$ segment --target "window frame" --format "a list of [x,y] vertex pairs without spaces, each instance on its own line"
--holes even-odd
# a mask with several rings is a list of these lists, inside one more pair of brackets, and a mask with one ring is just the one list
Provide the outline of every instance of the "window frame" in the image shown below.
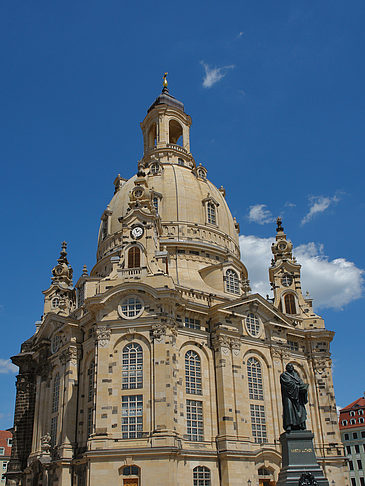
[[125,390],[135,389],[139,389],[143,388],[143,349],[141,345],[136,342],[126,344],[123,348],[122,353],[122,389]]
[[[123,395],[121,402],[121,429],[122,439],[137,439],[143,437],[143,397],[142,393],[137,395]],[[128,405],[124,406],[123,403]]]
[[251,400],[264,400],[264,393],[263,380],[262,367],[260,361],[256,357],[252,356],[247,359],[246,367],[248,384],[249,398]]
[[186,399],[186,422],[187,432],[186,436],[189,441],[198,442],[204,441],[204,425],[203,404],[203,400],[196,400]]
[[193,395],[203,395],[202,386],[201,359],[199,354],[195,350],[189,349],[185,354],[185,393]]
[[240,295],[240,282],[239,275],[237,271],[231,268],[227,268],[224,275],[225,285],[225,292],[228,293],[236,295]]

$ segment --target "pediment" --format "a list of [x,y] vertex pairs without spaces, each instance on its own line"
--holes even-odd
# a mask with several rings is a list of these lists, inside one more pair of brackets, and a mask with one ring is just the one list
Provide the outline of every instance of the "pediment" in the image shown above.
[[215,310],[219,310],[227,312],[243,318],[247,315],[248,312],[258,313],[264,322],[273,321],[277,324],[286,327],[294,327],[293,320],[285,315],[259,294],[251,294],[240,298],[232,302],[225,304],[220,304],[214,308]]

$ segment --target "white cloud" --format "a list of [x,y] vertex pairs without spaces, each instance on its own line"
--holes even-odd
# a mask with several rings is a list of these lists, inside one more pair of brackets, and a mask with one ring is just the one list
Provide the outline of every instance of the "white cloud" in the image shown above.
[[0,359],[0,374],[3,374],[14,373],[18,371],[18,367],[13,364],[9,359],[5,360],[6,359]]
[[244,34],[244,32],[242,31],[240,31],[237,37],[239,38],[243,36]]
[[271,213],[268,209],[265,208],[268,207],[264,204],[258,204],[250,206],[249,211],[248,218],[250,222],[254,222],[259,224],[263,224],[270,223],[274,221],[274,219]]
[[310,202],[310,206],[309,211],[302,220],[301,223],[302,225],[307,223],[316,215],[325,211],[331,205],[338,202],[339,200],[338,196],[329,197],[321,196],[310,196],[309,198]]
[[[339,258],[331,260],[323,253],[323,245],[311,242],[297,247],[294,252],[298,262],[302,265],[302,289],[304,293],[307,289],[314,300],[314,308],[330,308],[340,310],[346,305],[362,296],[364,288],[364,270],[357,267],[354,263],[343,258]],[[240,235],[240,242],[242,259],[248,269],[252,290],[264,296],[271,294],[268,275],[268,269],[272,258],[271,249],[272,238],[260,238],[252,235],[248,236]]]
[[201,61],[201,63],[204,69],[205,73],[203,81],[203,87],[208,88],[210,88],[224,77],[229,69],[232,69],[236,66],[232,65],[225,66],[219,67],[211,67],[203,61]]

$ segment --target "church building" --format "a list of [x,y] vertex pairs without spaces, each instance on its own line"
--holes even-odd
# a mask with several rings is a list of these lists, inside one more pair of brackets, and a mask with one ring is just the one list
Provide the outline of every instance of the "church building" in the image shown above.
[[20,353],[11,359],[19,367],[15,412],[12,454],[7,473],[7,485],[21,486],[275,486],[281,466],[280,435],[283,431],[280,375],[291,362],[304,382],[308,383],[307,428],[313,430],[316,456],[331,486],[344,486],[348,484],[345,474],[346,465],[338,427],[331,367],[330,346],[334,333],[326,329],[322,318],[314,312],[311,298],[301,293],[301,267],[293,255],[293,249],[279,218],[272,246],[272,262],[268,262],[268,276],[274,293],[273,300],[251,292],[247,270],[240,257],[238,223],[232,216],[226,201],[224,187],[217,188],[208,179],[208,168],[196,162],[190,150],[191,117],[184,111],[184,105],[170,94],[165,79],[162,92],[150,107],[141,125],[144,145],[136,175],[128,180],[118,175],[114,182],[114,195],[101,216],[96,262],[90,273],[85,269],[75,284],[65,242],[52,274],[50,287],[44,291],[44,313],[32,336],[22,344]]

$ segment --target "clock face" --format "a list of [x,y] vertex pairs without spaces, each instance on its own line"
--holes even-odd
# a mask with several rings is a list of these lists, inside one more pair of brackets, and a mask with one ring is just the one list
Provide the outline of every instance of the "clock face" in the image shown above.
[[144,228],[141,226],[135,226],[131,231],[131,235],[134,239],[138,239],[142,237],[144,233]]
[[292,276],[288,274],[286,274],[282,277],[281,281],[283,286],[288,287],[292,284],[293,280]]
[[279,249],[283,251],[284,250],[285,250],[287,246],[286,243],[280,243],[278,246]]

